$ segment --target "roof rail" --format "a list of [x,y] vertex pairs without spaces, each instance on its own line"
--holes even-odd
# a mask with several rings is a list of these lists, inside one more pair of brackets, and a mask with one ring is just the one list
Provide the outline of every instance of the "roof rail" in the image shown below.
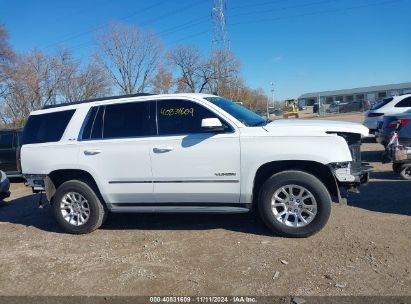
[[130,97],[149,96],[154,94],[146,93],[137,93],[135,94],[130,94],[124,95],[112,96],[102,97],[84,100],[72,102],[62,103],[50,105],[46,105],[41,109],[45,109],[56,108],[71,105],[75,105],[85,103],[114,99],[128,98]]

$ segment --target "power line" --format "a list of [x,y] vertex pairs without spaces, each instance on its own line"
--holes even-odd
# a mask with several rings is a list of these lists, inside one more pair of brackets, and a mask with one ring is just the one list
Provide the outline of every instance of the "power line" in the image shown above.
[[[368,7],[381,5],[399,2],[404,0],[392,0],[388,1],[384,1],[376,3],[368,4],[359,6],[355,6],[337,9],[312,12],[306,13],[283,16],[275,18],[269,18],[262,20],[258,20],[248,21],[244,22],[230,23],[230,26],[234,26],[246,24],[257,23],[271,21],[275,21],[285,19],[314,15],[319,15],[338,12],[360,9]],[[176,43],[195,37],[203,35],[210,32],[207,29],[206,31],[202,31],[182,38],[172,42]]]
[[319,15],[338,12],[351,10],[364,8],[374,6],[392,3],[398,2],[403,0],[389,0],[391,1],[386,1],[375,3],[345,8],[336,9],[319,11],[315,12],[305,13],[293,15],[277,17],[278,18],[270,18],[240,22],[230,24],[233,26],[236,25],[241,25],[248,24],[265,22],[270,21],[274,21],[278,20],[291,18],[296,17],[301,17],[315,15]]
[[[202,1],[196,1],[194,3],[164,14],[160,16],[153,18],[143,23],[144,24],[161,20],[170,17],[204,2]],[[104,24],[86,31],[81,32],[55,43],[50,44],[45,47],[46,49],[60,44],[80,37],[105,28],[108,24]],[[170,1],[164,0],[134,12],[119,19],[120,20],[125,20],[143,12],[150,10],[165,3]]]
[[323,0],[314,2],[308,3],[306,3],[302,5],[295,5],[282,7],[267,9],[256,11],[242,13],[231,15],[231,17],[245,16],[249,16],[257,14],[259,15],[275,11],[291,9],[300,8],[327,3],[334,2],[337,0]]

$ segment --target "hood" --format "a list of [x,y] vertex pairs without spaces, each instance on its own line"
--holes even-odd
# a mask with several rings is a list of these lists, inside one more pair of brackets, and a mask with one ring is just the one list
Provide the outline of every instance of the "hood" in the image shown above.
[[309,131],[332,132],[340,132],[355,133],[360,134],[363,136],[369,136],[369,129],[366,127],[358,123],[346,122],[342,121],[320,120],[289,119],[280,119],[272,122],[266,125],[265,127],[268,131],[272,128],[279,127],[284,127],[292,129],[298,128],[302,129],[306,131],[311,130]]

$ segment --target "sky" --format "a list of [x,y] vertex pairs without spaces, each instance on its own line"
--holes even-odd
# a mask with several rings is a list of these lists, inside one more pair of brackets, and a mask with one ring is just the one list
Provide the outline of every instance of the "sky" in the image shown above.
[[[243,77],[248,85],[254,88],[261,87],[270,97],[273,82],[275,100],[297,97],[304,93],[411,81],[411,0],[226,0],[225,14],[227,31],[231,49],[241,63]],[[198,46],[204,54],[210,53],[212,34],[211,12],[213,0],[149,0],[73,0],[69,1],[45,0],[0,0],[0,24],[4,24],[9,32],[11,44],[16,51],[23,53],[36,48],[51,54],[59,48],[66,47],[71,48],[80,59],[87,60],[93,52],[95,38],[98,32],[105,29],[112,22],[118,21],[141,27],[155,30],[168,49],[180,44],[192,44]]]

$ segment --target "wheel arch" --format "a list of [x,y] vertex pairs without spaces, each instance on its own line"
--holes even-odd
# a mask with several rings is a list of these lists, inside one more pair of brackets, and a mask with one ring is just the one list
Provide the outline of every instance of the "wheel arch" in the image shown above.
[[88,183],[93,189],[102,201],[104,202],[99,188],[95,178],[87,171],[80,169],[59,169],[50,172],[47,176],[45,182],[45,189],[46,195],[51,204],[52,200],[57,188],[62,184],[67,181],[72,180],[80,180]]
[[326,187],[330,194],[331,198],[335,201],[340,201],[340,193],[334,176],[329,167],[321,163],[315,161],[299,160],[285,160],[283,161],[274,161],[266,163],[260,166],[257,170],[254,178],[253,189],[252,196],[253,194],[253,205],[256,206],[256,201],[258,197],[261,187],[266,180],[274,174],[285,171],[290,170],[297,170],[309,173],[313,175],[319,179]]

